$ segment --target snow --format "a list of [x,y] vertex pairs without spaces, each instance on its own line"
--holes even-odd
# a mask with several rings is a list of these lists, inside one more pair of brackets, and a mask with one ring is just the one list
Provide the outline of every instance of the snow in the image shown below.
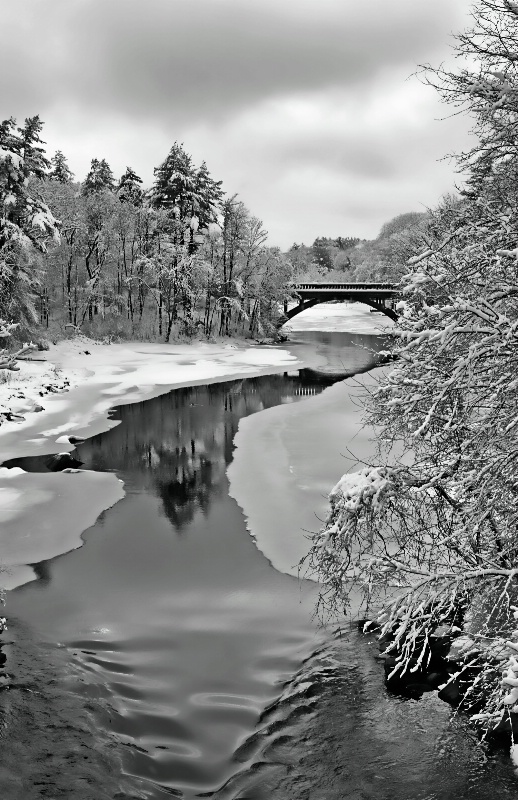
[[379,495],[387,484],[386,469],[379,467],[366,467],[356,472],[344,474],[332,490],[329,495],[330,500],[340,502],[342,508],[349,511],[354,511],[367,501],[371,501],[375,507]]
[[0,147],[0,160],[4,160],[10,159],[14,167],[19,168],[23,163],[23,158],[19,155],[9,150],[3,149],[5,148]]
[[[179,344],[145,343],[99,344],[80,335],[31,356],[45,360],[19,362],[20,372],[10,373],[0,386],[0,413],[10,411],[20,415],[20,421],[7,421],[0,425],[0,464],[11,458],[73,450],[67,436],[90,437],[119,424],[107,414],[114,405],[144,401],[174,388],[300,368],[301,362],[282,347],[248,345],[238,342]],[[242,420],[236,440],[237,450],[229,472],[231,491],[245,511],[252,534],[258,531],[258,545],[279,569],[296,575],[298,559],[309,549],[303,531],[320,527],[316,514],[326,516],[328,490],[345,468],[342,452],[348,440],[363,457],[369,450],[368,435],[360,430],[360,413],[351,396],[351,382],[336,384],[322,394],[295,405],[283,405]],[[80,546],[82,532],[94,523],[97,516],[124,496],[122,485],[113,474],[91,472],[34,474],[0,468],[0,559],[9,572],[0,574],[0,586],[11,588],[35,577],[29,565]],[[296,317],[289,326],[301,330],[349,331],[375,333],[391,328],[391,321],[359,304],[323,304]],[[308,431],[304,441],[300,441],[300,429]],[[36,405],[45,409],[34,414]],[[270,459],[263,459],[266,447]]]
[[[219,344],[198,343],[194,344],[133,343],[113,344],[98,344],[83,336],[50,346],[50,351],[35,356],[46,356],[47,361],[19,361],[20,371],[9,376],[6,383],[0,384],[0,412],[39,403],[46,410],[37,414],[29,413],[22,422],[4,422],[0,427],[0,462],[16,457],[56,452],[56,438],[65,434],[91,436],[118,424],[107,417],[108,411],[116,404],[139,402],[161,394],[173,388],[290,369],[298,365],[297,358],[282,348],[265,346],[250,346],[230,341]],[[57,390],[40,395],[41,386],[56,385]]]
[[122,484],[113,474],[87,471],[35,474],[27,473],[20,469],[0,468],[0,552],[1,556],[0,585],[4,588],[10,589],[35,578],[34,573],[28,566],[56,556],[82,545],[81,533],[94,524],[100,513],[121,499],[124,495]]
[[[251,346],[227,340],[221,344],[198,343],[185,345],[146,343],[100,344],[80,336],[49,347],[49,351],[31,354],[47,360],[19,361],[20,371],[6,374],[0,370],[0,414],[17,410],[21,421],[5,421],[0,426],[0,463],[16,457],[47,454],[72,450],[75,445],[68,443],[68,435],[92,436],[119,423],[107,416],[113,405],[141,401],[164,393],[173,388],[291,369],[299,365],[299,361],[285,349],[265,346]],[[0,587],[12,588],[35,577],[29,565],[61,554],[81,545],[81,533],[93,524],[100,513],[124,496],[122,485],[114,474],[85,471],[35,474],[0,467]],[[35,403],[45,409],[34,414]]]
[[[240,420],[233,460],[227,470],[230,486],[229,491],[243,510],[249,531],[257,546],[278,570],[293,575],[299,575],[298,561],[309,551],[308,532],[318,530],[329,509],[329,489],[347,469],[356,470],[356,458],[368,461],[375,457],[375,445],[368,430],[362,428],[362,413],[357,399],[362,390],[356,377],[333,384],[319,395],[307,397],[303,402],[274,407]],[[363,303],[318,305],[294,317],[284,327],[292,330],[294,340],[298,331],[347,332],[381,335],[394,325],[389,318],[378,313],[374,314]],[[342,346],[340,371],[362,371],[357,363],[357,354],[362,348]],[[376,371],[361,376],[361,384],[374,385]]]
[[[293,575],[299,575],[298,563],[307,553],[310,547],[308,532],[319,530],[329,510],[329,489],[346,469],[356,469],[356,457],[370,461],[375,455],[375,445],[371,440],[369,431],[362,428],[362,414],[358,402],[359,387],[357,377],[334,384],[318,395],[305,398],[303,402],[277,406],[240,420],[233,460],[227,470],[230,485],[229,492],[243,509],[249,530],[257,546],[278,570]],[[375,373],[361,375],[362,384],[374,385]]]

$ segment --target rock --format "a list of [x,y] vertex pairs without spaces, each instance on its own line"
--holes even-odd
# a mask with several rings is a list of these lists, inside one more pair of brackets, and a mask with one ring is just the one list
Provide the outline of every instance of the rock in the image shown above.
[[45,463],[48,469],[53,472],[63,471],[65,469],[72,468],[76,468],[82,465],[82,462],[74,458],[68,453],[61,453],[50,456]]
[[33,412],[40,412],[45,410],[41,405],[37,404],[36,403],[32,409]]
[[379,631],[381,626],[375,621],[371,618],[361,618],[356,620],[356,624],[360,632],[365,633],[373,633]]
[[438,692],[438,696],[440,699],[454,707],[457,707],[461,701],[462,697],[462,693],[456,681],[455,680],[445,686]]

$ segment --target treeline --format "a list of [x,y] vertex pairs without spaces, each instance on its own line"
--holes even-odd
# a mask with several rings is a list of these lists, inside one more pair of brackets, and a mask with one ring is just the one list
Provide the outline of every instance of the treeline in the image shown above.
[[164,161],[155,168],[153,185],[148,189],[130,166],[117,181],[106,159],[93,159],[85,180],[77,182],[61,150],[48,160],[41,137],[42,123],[37,115],[18,127],[12,118],[0,123],[0,322],[17,324],[21,339],[41,325],[52,339],[62,336],[67,326],[99,337],[149,339],[201,335],[271,336],[280,321],[284,300],[290,298],[294,281],[360,281],[399,280],[427,214],[406,213],[385,224],[376,240],[370,242],[353,237],[319,238],[310,246],[294,244],[287,253],[266,245],[267,231],[236,196],[226,196],[220,181],[213,179],[205,162],[196,167],[183,146],[175,141]]
[[430,217],[429,213],[409,212],[400,215],[383,225],[377,238],[373,240],[362,240],[356,237],[344,237],[340,236],[335,239],[324,237],[317,237],[311,246],[294,243],[286,254],[292,264],[298,280],[305,281],[345,282],[393,281],[399,282],[406,270],[405,265],[407,260],[415,251],[416,245]]
[[117,181],[105,159],[94,159],[83,182],[75,181],[64,154],[59,150],[49,162],[40,137],[42,122],[35,116],[18,128],[13,118],[0,124],[0,299],[0,319],[62,331],[68,325],[96,335],[170,339],[171,335],[263,335],[273,332],[292,276],[292,265],[279,249],[266,246],[267,231],[236,196],[225,197],[220,181],[214,180],[204,162],[197,168],[181,144],[175,143],[163,162],[154,170],[155,178],[151,189],[144,191],[141,178],[129,167]]

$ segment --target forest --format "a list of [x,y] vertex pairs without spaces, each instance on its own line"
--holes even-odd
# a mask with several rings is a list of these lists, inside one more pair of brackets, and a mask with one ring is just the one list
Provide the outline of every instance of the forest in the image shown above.
[[126,338],[152,340],[235,335],[255,338],[274,335],[280,321],[284,299],[292,298],[291,284],[298,280],[352,281],[399,279],[412,248],[413,238],[427,214],[405,213],[383,226],[378,238],[371,242],[352,237],[317,238],[312,246],[294,244],[286,253],[267,244],[267,230],[236,195],[226,196],[221,183],[213,178],[204,162],[197,168],[183,146],[175,141],[164,161],[155,170],[154,184],[146,190],[140,177],[130,168],[116,181],[107,160],[94,158],[83,182],[77,182],[61,150],[48,160],[41,137],[43,122],[36,116],[18,127],[14,118],[0,123],[0,200],[4,214],[0,218],[0,317],[5,335],[9,332],[22,341],[35,336],[54,340],[76,330],[105,341]]

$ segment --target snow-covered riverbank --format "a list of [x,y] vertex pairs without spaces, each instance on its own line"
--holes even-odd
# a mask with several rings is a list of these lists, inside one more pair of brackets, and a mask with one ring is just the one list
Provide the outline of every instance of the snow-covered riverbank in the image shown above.
[[[186,345],[145,343],[98,344],[81,336],[52,346],[48,351],[34,355],[42,361],[19,362],[20,372],[8,373],[8,379],[0,385],[0,409],[15,415],[12,421],[5,421],[0,427],[0,463],[19,457],[72,451],[75,446],[67,440],[69,436],[90,437],[119,423],[109,417],[109,409],[118,404],[142,401],[179,387],[291,369],[300,365],[297,358],[282,348],[233,342],[218,344],[199,343]],[[27,473],[20,469],[0,468],[0,586],[11,588],[34,578],[34,571],[29,565],[59,555],[81,545],[81,533],[94,523],[99,514],[124,496],[122,484],[113,474],[78,471],[41,474]]]
[[[32,353],[33,360],[19,362],[20,372],[8,372],[0,386],[0,413],[4,414],[0,430],[0,464],[15,458],[72,451],[75,447],[68,437],[91,437],[118,424],[108,413],[113,406],[147,400],[175,388],[299,368],[305,364],[287,349],[276,346],[261,346],[226,340],[217,344],[198,342],[190,344],[135,343],[101,344],[80,336],[50,346],[49,351]],[[81,545],[81,535],[101,513],[124,496],[123,486],[114,474],[83,471],[38,474],[0,467],[0,587],[11,588],[32,579],[35,573],[29,565],[59,555]],[[296,317],[288,324],[292,332],[308,330],[380,333],[391,327],[391,320],[358,304],[322,304]],[[250,451],[265,446],[264,436],[278,438],[278,426],[266,429],[287,410],[281,408],[270,410],[261,422],[247,423],[246,446],[243,431],[238,438],[240,470]],[[249,497],[264,497],[265,485],[254,484],[246,493]],[[243,502],[241,490],[233,477],[233,485],[239,501],[248,515],[250,500]],[[321,475],[316,489],[325,495],[329,487]],[[283,566],[295,555],[287,548]],[[246,469],[241,478],[249,482],[251,470]],[[278,474],[279,486],[289,479]],[[276,449],[274,458],[282,460],[282,453]],[[329,476],[329,486],[336,482],[334,474]]]

